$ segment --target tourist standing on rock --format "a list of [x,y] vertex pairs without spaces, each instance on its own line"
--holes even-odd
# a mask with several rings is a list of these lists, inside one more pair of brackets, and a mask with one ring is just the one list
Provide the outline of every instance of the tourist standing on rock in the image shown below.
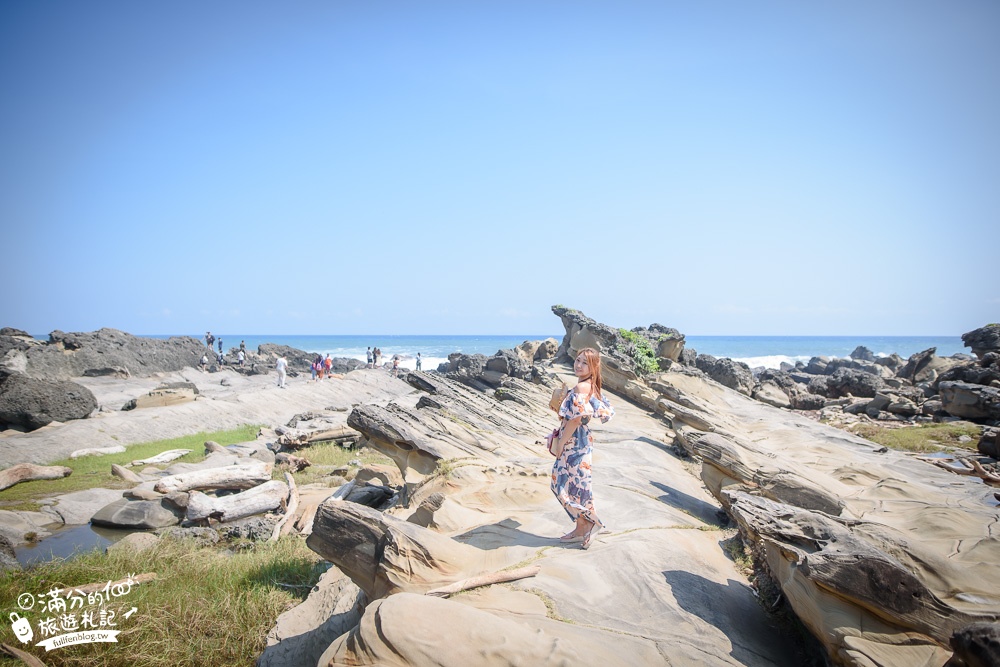
[[422,361],[420,352],[418,352],[416,356],[416,360],[415,362],[417,372],[422,370]]
[[221,337],[218,340],[218,348],[220,355],[223,351],[223,341]]
[[323,362],[324,366],[324,369],[328,379],[331,374],[332,370],[332,359],[329,353],[328,353],[325,358]]
[[207,354],[203,354],[201,358],[200,363],[199,365],[202,372],[204,372],[207,370],[208,360]]
[[369,346],[366,351],[367,363],[367,368],[373,368],[373,355],[371,347]]
[[375,368],[378,368],[380,363],[381,351],[378,347],[375,347],[373,351],[374,360],[374,364]]
[[286,386],[285,382],[288,363],[284,356],[279,356],[276,362],[276,367],[278,379],[277,384],[278,388],[285,388]]
[[215,339],[214,338],[210,331],[207,331],[205,337],[206,345],[210,348],[212,348]]
[[598,418],[605,424],[615,413],[602,393],[601,361],[599,353],[591,347],[579,351],[574,364],[574,371],[578,379],[576,386],[568,392],[559,409],[560,426],[552,447],[557,456],[551,475],[551,489],[569,516],[576,524],[573,530],[560,538],[561,543],[580,543],[587,550],[605,524],[597,517],[592,494],[592,460],[593,438],[588,425],[592,418]]
[[238,365],[242,368],[245,364],[245,351],[242,349],[240,349],[237,354]]
[[392,373],[393,377],[398,377],[399,357],[398,355],[394,355],[392,361]]

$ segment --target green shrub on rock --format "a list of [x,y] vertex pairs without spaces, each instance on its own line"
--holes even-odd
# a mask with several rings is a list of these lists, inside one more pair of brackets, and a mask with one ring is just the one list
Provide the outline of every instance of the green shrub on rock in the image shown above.
[[641,376],[660,371],[660,367],[654,350],[649,340],[635,332],[624,329],[619,329],[619,333],[624,340],[619,349],[624,353],[634,362],[636,375]]

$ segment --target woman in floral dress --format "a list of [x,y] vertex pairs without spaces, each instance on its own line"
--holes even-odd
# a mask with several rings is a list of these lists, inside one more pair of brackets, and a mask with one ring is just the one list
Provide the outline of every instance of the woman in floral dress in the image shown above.
[[599,352],[591,348],[585,348],[579,351],[574,364],[574,371],[579,381],[575,387],[567,393],[558,411],[561,419],[559,432],[553,444],[553,451],[558,452],[551,479],[551,489],[575,525],[573,530],[560,538],[563,543],[580,543],[587,550],[604,525],[595,512],[592,490],[592,457],[593,439],[588,424],[593,417],[605,423],[615,414],[603,393]]

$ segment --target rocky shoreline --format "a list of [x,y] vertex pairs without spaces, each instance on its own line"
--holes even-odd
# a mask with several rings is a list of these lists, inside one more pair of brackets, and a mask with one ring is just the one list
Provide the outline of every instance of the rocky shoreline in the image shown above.
[[[195,339],[164,341],[164,352],[133,348],[147,364],[116,354],[130,346],[127,333],[54,334],[46,344],[32,344],[15,330],[1,330],[0,419],[13,424],[7,382],[77,383],[99,406],[82,418],[5,431],[0,441],[0,465],[58,459],[68,447],[100,447],[113,435],[126,443],[239,422],[267,424],[255,441],[223,448],[207,443],[208,456],[199,464],[139,466],[130,491],[95,490],[77,504],[54,502],[41,518],[0,511],[0,527],[15,535],[14,522],[83,516],[95,523],[163,531],[205,531],[263,538],[283,532],[306,536],[308,546],[334,565],[304,603],[279,618],[258,665],[426,664],[425,646],[436,647],[436,664],[483,664],[488,653],[505,664],[521,661],[605,663],[748,665],[955,665],[997,655],[1000,577],[1000,538],[992,534],[998,506],[991,486],[812,420],[806,415],[900,424],[966,419],[981,425],[979,453],[994,460],[1000,407],[1000,325],[989,325],[963,336],[972,356],[937,357],[932,348],[906,360],[855,350],[850,359],[821,359],[774,372],[685,349],[683,333],[658,325],[626,331],[603,325],[570,308],[555,306],[566,332],[562,341],[534,341],[492,356],[455,354],[436,372],[388,373],[361,368],[317,384],[301,378],[282,391],[265,375],[277,350],[257,349],[257,369],[196,371],[189,357],[205,350]],[[547,489],[550,461],[539,438],[554,422],[546,405],[550,388],[571,375],[566,363],[582,346],[600,349],[617,417],[596,432],[595,491],[612,528],[588,553],[557,544],[565,518]],[[307,457],[310,443],[341,439],[374,449],[393,460],[396,468],[361,467],[338,488],[271,479],[274,467],[292,472]],[[517,582],[477,589],[456,598],[430,593],[525,565],[533,572]],[[720,545],[738,532],[757,568],[750,581]],[[797,644],[772,611],[785,610],[807,628],[817,646]],[[456,633],[476,640],[455,645]],[[107,343],[116,353],[94,351]]]

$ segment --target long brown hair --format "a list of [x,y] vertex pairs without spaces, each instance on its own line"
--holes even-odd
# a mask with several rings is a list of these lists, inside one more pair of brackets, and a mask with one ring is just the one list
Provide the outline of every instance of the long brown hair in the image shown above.
[[591,381],[591,388],[590,395],[596,395],[599,400],[604,400],[601,392],[602,386],[601,361],[599,352],[593,348],[587,348],[579,350],[577,356],[583,355],[591,371],[590,379]]

